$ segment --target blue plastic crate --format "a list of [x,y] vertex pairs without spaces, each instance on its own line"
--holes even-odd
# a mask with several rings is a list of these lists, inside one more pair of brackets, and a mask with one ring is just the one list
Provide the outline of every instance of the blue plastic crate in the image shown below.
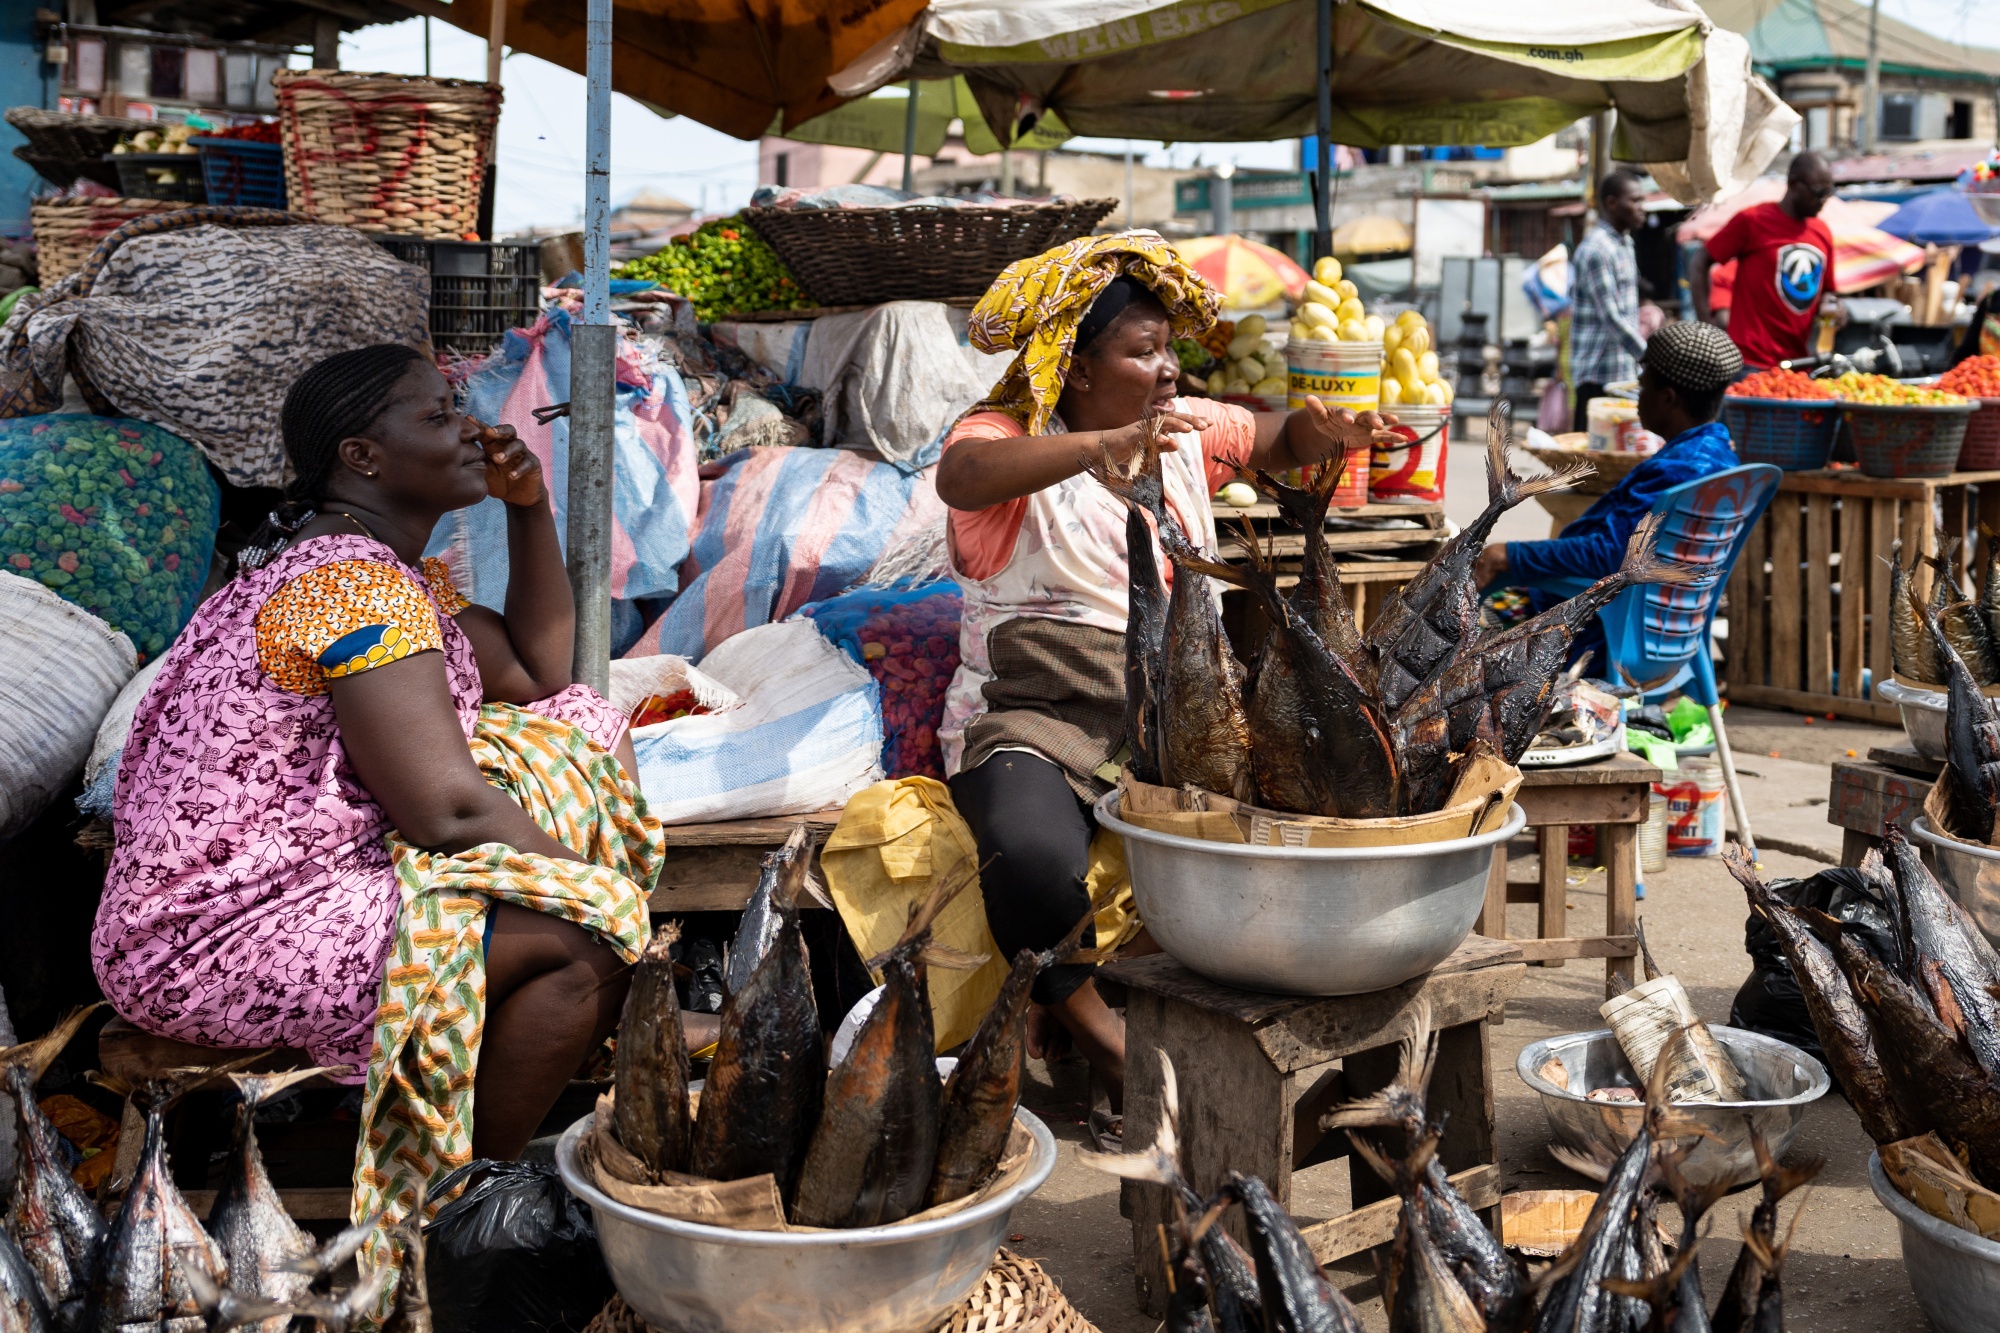
[[1842,404],[1837,400],[1771,399],[1740,397],[1724,397],[1722,415],[1738,457],[1744,464],[1759,463],[1774,465],[1784,470],[1813,470],[1825,467],[1840,423]]
[[281,145],[244,140],[197,137],[190,140],[198,149],[209,204],[217,205],[286,209],[287,198]]

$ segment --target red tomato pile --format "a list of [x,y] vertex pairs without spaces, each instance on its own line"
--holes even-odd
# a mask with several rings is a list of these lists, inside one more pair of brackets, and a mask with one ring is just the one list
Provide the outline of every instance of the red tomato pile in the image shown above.
[[278,121],[259,121],[225,129],[202,132],[205,137],[274,144],[281,143],[280,127]]
[[937,730],[942,720],[946,692],[959,664],[959,626],[962,600],[954,588],[915,601],[886,603],[857,628],[864,664],[881,686],[885,736],[883,766],[890,777],[917,775],[944,780]]
[[1781,368],[1775,368],[1754,373],[1727,388],[1727,396],[1772,399],[1807,400],[1824,400],[1836,397],[1823,382],[1798,372]]
[[2000,357],[1981,355],[1969,358],[1943,375],[1937,383],[1937,388],[1971,398],[2000,398]]
[[635,708],[631,716],[630,725],[634,729],[691,715],[704,715],[710,710],[698,703],[693,690],[683,689],[667,695],[652,695]]

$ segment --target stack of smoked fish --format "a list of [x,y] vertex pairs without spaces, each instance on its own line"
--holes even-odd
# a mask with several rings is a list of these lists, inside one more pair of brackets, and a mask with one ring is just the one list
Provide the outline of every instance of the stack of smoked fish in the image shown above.
[[1022,951],[947,1082],[938,1076],[926,969],[976,967],[985,960],[950,951],[930,938],[938,913],[973,877],[970,865],[946,877],[913,915],[899,942],[869,965],[884,975],[884,988],[843,1059],[829,1072],[797,907],[800,896],[811,892],[811,851],[803,828],[767,859],[730,955],[718,1042],[695,1110],[670,957],[672,930],[659,931],[636,967],[619,1029],[611,1132],[615,1145],[632,1160],[633,1184],[675,1187],[768,1180],[789,1226],[827,1228],[879,1227],[974,1194],[993,1180],[1006,1152],[1019,1091],[1030,988],[1039,970],[1072,955],[1087,917],[1050,952]]
[[[1512,628],[1482,633],[1473,565],[1501,514],[1530,497],[1571,486],[1590,473],[1588,465],[1530,480],[1515,475],[1509,461],[1509,406],[1503,398],[1488,420],[1489,505],[1477,519],[1440,548],[1420,572],[1391,596],[1365,633],[1356,623],[1325,538],[1325,520],[1343,465],[1339,455],[1326,461],[1312,490],[1294,488],[1263,472],[1247,475],[1305,535],[1306,549],[1297,584],[1283,593],[1271,568],[1229,566],[1200,554],[1165,504],[1156,441],[1141,446],[1124,469],[1097,467],[1096,477],[1127,503],[1130,568],[1126,722],[1133,778],[1176,789],[1192,786],[1277,812],[1358,819],[1430,814],[1442,807],[1476,742],[1484,741],[1511,766],[1540,732],[1576,634],[1623,589],[1638,583],[1692,583],[1703,571],[1655,556],[1656,516],[1636,528],[1622,566],[1580,594]],[[1265,607],[1271,626],[1252,671],[1236,662],[1203,574],[1247,590]],[[1168,592],[1154,554],[1153,534],[1179,573]]]
[[[1663,1076],[1647,1087],[1647,1117],[1615,1163],[1576,1239],[1548,1270],[1535,1276],[1493,1235],[1451,1181],[1437,1155],[1444,1125],[1428,1117],[1424,1094],[1438,1047],[1426,1007],[1418,1003],[1396,1081],[1381,1092],[1323,1116],[1322,1129],[1346,1129],[1356,1150],[1401,1196],[1397,1227],[1377,1273],[1394,1333],[1628,1333],[1677,1329],[1729,1333],[1783,1333],[1782,1265],[1789,1233],[1779,1230],[1779,1200],[1815,1175],[1820,1163],[1781,1169],[1755,1139],[1764,1191],[1744,1230],[1744,1245],[1711,1314],[1696,1263],[1703,1218],[1726,1188],[1695,1189],[1678,1170],[1703,1131],[1666,1104]],[[1324,1276],[1306,1238],[1260,1180],[1230,1171],[1215,1194],[1206,1200],[1184,1178],[1178,1158],[1178,1099],[1172,1067],[1164,1059],[1161,1128],[1151,1148],[1122,1155],[1082,1154],[1087,1164],[1120,1176],[1165,1186],[1173,1202],[1173,1230],[1160,1238],[1167,1265],[1167,1333],[1254,1333],[1258,1330],[1357,1333],[1365,1326],[1358,1312]],[[1679,1205],[1683,1227],[1672,1253],[1661,1242],[1658,1205],[1669,1197]],[[1243,1209],[1248,1252],[1217,1224],[1238,1205]]]
[[[1936,687],[1949,684],[1945,650],[1926,627],[1926,614],[1935,621],[1945,643],[1958,655],[1979,686],[2000,685],[2000,578],[1995,577],[2000,560],[2000,543],[1991,529],[1981,526],[1989,551],[1986,581],[1976,600],[1964,594],[1953,558],[1957,542],[1940,531],[1938,537],[1939,555],[1919,555],[1905,568],[1900,541],[1894,546],[1891,563],[1891,640],[1893,669],[1899,677],[1917,684]],[[1928,606],[1918,598],[1915,588],[1917,570],[1925,564],[1933,570]]]

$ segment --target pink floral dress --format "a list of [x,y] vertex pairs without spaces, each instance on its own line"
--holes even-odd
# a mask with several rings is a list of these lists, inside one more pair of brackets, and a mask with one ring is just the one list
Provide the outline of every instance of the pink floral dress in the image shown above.
[[[329,696],[281,686],[259,656],[257,613],[288,583],[334,562],[369,561],[408,576],[431,601],[459,720],[470,744],[483,693],[472,645],[451,616],[465,604],[439,569],[410,570],[381,542],[338,534],[301,542],[214,594],[175,642],[139,708],[121,760],[113,804],[117,841],[93,933],[93,963],[102,990],[122,1017],[158,1035],[209,1046],[304,1048],[318,1064],[348,1064],[357,1083],[367,1066],[401,896],[385,838],[391,823],[349,766]],[[582,686],[526,707],[541,715],[577,725],[606,750],[616,745],[625,722],[604,700]]]

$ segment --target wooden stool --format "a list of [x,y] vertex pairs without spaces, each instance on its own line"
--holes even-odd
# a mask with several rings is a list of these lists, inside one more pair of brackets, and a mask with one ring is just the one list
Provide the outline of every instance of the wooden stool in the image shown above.
[[[133,1086],[172,1077],[175,1071],[217,1065],[249,1053],[202,1046],[150,1034],[115,1016],[100,1029],[99,1040],[99,1069]],[[347,1220],[351,1190],[340,1188],[279,1189],[280,1202],[295,1220]],[[122,1116],[113,1176],[130,1179],[144,1144],[144,1116],[127,1097]],[[302,1051],[274,1050],[255,1066],[257,1072],[276,1072],[310,1067],[310,1058]],[[206,1217],[216,1191],[197,1189],[182,1192],[197,1214]],[[333,1082],[319,1076],[296,1087],[333,1087]]]
[[[1246,992],[1204,979],[1164,953],[1109,963],[1101,973],[1128,988],[1125,1142],[1131,1150],[1153,1142],[1161,1115],[1160,1053],[1174,1063],[1180,1089],[1182,1162],[1191,1186],[1207,1196],[1233,1171],[1262,1177],[1281,1206],[1290,1207],[1293,1170],[1347,1153],[1345,1135],[1321,1135],[1318,1118],[1334,1106],[1389,1084],[1419,995],[1428,1001],[1442,1040],[1428,1099],[1432,1117],[1448,1117],[1439,1155],[1456,1185],[1476,1209],[1496,1208],[1501,1190],[1493,1143],[1493,1105],[1487,1025],[1525,974],[1516,946],[1472,936],[1431,973],[1386,991],[1346,997],[1298,997]],[[1322,1265],[1392,1240],[1399,1204],[1367,1164],[1349,1161],[1354,1212],[1303,1229]],[[1155,1316],[1163,1314],[1166,1290],[1157,1228],[1171,1215],[1159,1186],[1125,1183],[1120,1204],[1131,1221],[1139,1304]],[[1239,1239],[1246,1239],[1239,1211],[1225,1223]]]
[[1893,823],[1907,833],[1912,821],[1920,815],[1943,762],[1927,759],[1908,746],[1870,748],[1867,761],[1837,760],[1832,766],[1827,821],[1844,830],[1841,865],[1856,867],[1869,848],[1875,845],[1886,824]]
[[[1662,777],[1660,769],[1630,753],[1621,752],[1596,762],[1565,767],[1525,769],[1517,798],[1538,838],[1540,868],[1538,884],[1507,884],[1507,845],[1496,846],[1488,881],[1486,903],[1475,929],[1491,939],[1506,939],[1506,906],[1514,901],[1538,904],[1538,938],[1517,941],[1522,959],[1558,968],[1566,958],[1606,958],[1606,995],[1614,994],[1631,984],[1636,945],[1637,826],[1648,818],[1652,784]],[[1599,855],[1607,871],[1607,929],[1603,936],[1572,937],[1566,932],[1568,831],[1571,825],[1595,825]]]
[[803,815],[676,825],[663,828],[665,852],[661,871],[649,901],[650,910],[658,915],[704,911],[741,911],[746,907],[759,878],[763,858],[783,844],[800,823],[810,828],[815,846],[814,861],[817,870],[818,850],[840,819],[840,808]]

